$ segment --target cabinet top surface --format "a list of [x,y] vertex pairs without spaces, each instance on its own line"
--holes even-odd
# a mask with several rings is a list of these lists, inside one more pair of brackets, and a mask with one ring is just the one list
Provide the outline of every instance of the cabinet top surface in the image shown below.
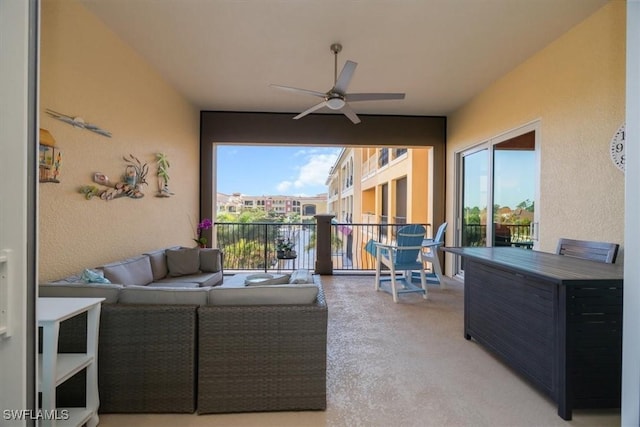
[[39,324],[50,322],[61,321],[74,316],[91,308],[96,305],[100,304],[105,298],[44,298],[42,297],[37,299],[37,317]]
[[508,268],[540,277],[563,282],[591,280],[623,280],[623,264],[610,264],[520,248],[504,247],[447,247],[442,250],[448,252],[489,264]]

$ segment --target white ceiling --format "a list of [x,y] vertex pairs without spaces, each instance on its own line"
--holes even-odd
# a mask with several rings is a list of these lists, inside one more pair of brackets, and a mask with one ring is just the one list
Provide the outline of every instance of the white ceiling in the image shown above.
[[326,92],[334,83],[334,60],[329,46],[339,41],[344,47],[338,58],[338,69],[348,59],[359,63],[348,92],[406,92],[406,100],[358,102],[352,105],[358,114],[446,115],[465,103],[476,94],[605,4],[608,0],[81,0],[88,9],[138,52],[193,104],[201,110],[299,112],[316,103],[318,98],[288,92],[269,87],[271,83]]

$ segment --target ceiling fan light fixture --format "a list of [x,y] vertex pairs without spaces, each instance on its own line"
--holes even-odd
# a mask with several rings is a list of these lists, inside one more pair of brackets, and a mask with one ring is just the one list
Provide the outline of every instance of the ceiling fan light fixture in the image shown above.
[[333,110],[338,110],[342,109],[345,105],[345,100],[339,97],[335,97],[333,98],[329,98],[326,103],[327,107]]

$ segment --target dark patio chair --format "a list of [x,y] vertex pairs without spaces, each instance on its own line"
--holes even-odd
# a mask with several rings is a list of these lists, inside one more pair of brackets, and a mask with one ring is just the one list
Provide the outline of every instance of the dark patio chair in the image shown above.
[[557,246],[556,253],[562,255],[602,262],[607,263],[615,263],[619,246],[618,244],[605,242],[589,241],[570,239],[564,238],[560,238]]

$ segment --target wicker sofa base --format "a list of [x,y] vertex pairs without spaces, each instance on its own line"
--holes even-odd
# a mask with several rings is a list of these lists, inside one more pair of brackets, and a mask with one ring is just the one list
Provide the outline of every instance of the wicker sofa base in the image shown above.
[[[232,412],[305,410],[326,410],[327,308],[320,283],[316,303],[301,305],[212,306],[153,304],[130,304],[110,303],[102,305],[98,350],[98,379],[101,413],[195,413],[201,414]],[[81,315],[61,323],[59,352],[82,352],[86,347],[86,323]],[[58,406],[84,406],[85,379],[83,371],[58,389]]]
[[194,387],[196,374],[196,328],[197,306],[179,306],[114,304],[105,306],[101,323],[99,347],[99,368],[100,412],[108,413],[112,412],[151,413],[156,412],[191,413],[195,411],[196,396]]
[[[196,332],[197,306],[181,305],[154,305],[102,304],[98,353],[98,377],[100,404],[99,413],[194,413],[196,400],[195,388],[196,366]],[[66,320],[61,324],[59,351],[67,353],[83,352],[86,347],[86,322],[82,315]],[[85,406],[85,379],[84,370],[58,388],[58,406],[72,407]]]
[[319,295],[317,304],[304,306],[200,307],[198,314],[198,333],[199,337],[197,414],[236,412],[300,410],[326,410],[326,364],[327,310],[323,295]]

